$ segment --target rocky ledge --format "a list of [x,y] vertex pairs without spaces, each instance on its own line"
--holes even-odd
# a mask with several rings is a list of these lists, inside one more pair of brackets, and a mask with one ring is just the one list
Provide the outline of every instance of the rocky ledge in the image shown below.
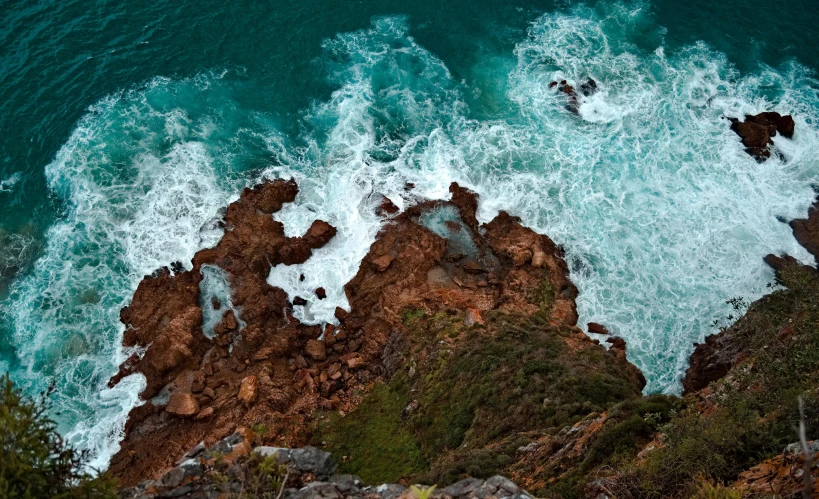
[[[642,395],[643,376],[626,358],[624,340],[609,334],[606,348],[577,329],[576,295],[560,248],[504,212],[481,226],[476,217],[477,195],[453,183],[450,201],[426,201],[401,212],[385,198],[378,211],[386,222],[354,278],[344,287],[351,310],[336,309],[337,323],[321,327],[301,324],[291,312],[307,300],[289,302],[284,292],[265,282],[271,267],[301,262],[335,235],[333,227],[318,220],[302,238],[289,238],[271,214],[297,197],[294,182],[278,180],[247,189],[225,212],[225,235],[216,247],[197,253],[188,272],[179,264],[146,277],[123,313],[126,345],[140,347],[111,381],[139,371],[146,376],[145,403],[130,413],[122,448],[110,465],[129,497],[179,497],[248,496],[315,497],[414,497],[405,487],[414,483],[437,484],[436,497],[529,497],[518,486],[539,496],[604,498],[793,496],[809,490],[819,477],[814,444],[808,444],[813,460],[806,460],[794,427],[806,426],[810,438],[819,426],[819,271],[786,255],[768,255],[779,285],[772,293],[749,305],[738,321],[696,347],[684,382],[686,396]],[[203,330],[203,312],[223,305],[205,299],[200,291],[206,266],[222,268],[230,286],[229,303],[212,332]],[[805,219],[791,222],[795,237],[815,256],[819,247],[819,199]],[[589,323],[589,331],[608,335],[605,325]],[[175,460],[189,449],[195,449],[179,464]]]
[[[130,412],[120,450],[112,459],[110,470],[127,487],[171,469],[175,458],[202,440],[208,446],[232,434],[238,426],[260,428],[260,443],[282,447],[299,447],[321,441],[349,452],[342,456],[348,467],[366,466],[370,458],[365,450],[345,448],[345,427],[367,411],[355,411],[362,403],[382,406],[391,431],[409,435],[410,455],[393,447],[381,458],[396,459],[397,467],[364,478],[395,479],[438,469],[450,482],[472,473],[451,467],[459,451],[477,452],[492,441],[505,441],[504,446],[530,444],[538,435],[523,436],[536,422],[547,423],[541,431],[578,420],[617,401],[638,395],[645,382],[638,370],[625,359],[625,343],[615,338],[609,352],[577,328],[576,294],[560,249],[548,238],[522,226],[517,219],[504,212],[480,227],[476,219],[477,195],[453,183],[450,201],[428,201],[398,213],[386,198],[380,211],[388,219],[355,276],[345,287],[351,310],[336,309],[337,324],[307,325],[296,320],[286,294],[266,281],[272,266],[302,263],[336,234],[327,222],[315,221],[304,237],[289,237],[271,215],[296,198],[298,189],[294,181],[274,180],[247,190],[225,210],[223,239],[214,247],[197,252],[188,271],[180,263],[145,277],[120,317],[126,326],[124,345],[141,349],[123,364],[111,384],[132,373],[142,373],[148,382],[141,396],[145,403]],[[205,266],[222,268],[230,286],[230,305],[209,338],[202,329],[204,307],[222,307],[222,303],[203,303],[200,287]],[[469,375],[483,391],[464,398],[454,423],[445,409],[469,384]],[[490,420],[507,420],[507,428],[486,439],[488,416],[480,407],[494,396],[497,403]],[[462,445],[467,431],[482,438],[466,448]],[[360,435],[360,442],[380,440],[376,433]],[[439,369],[456,357],[450,370]],[[433,430],[442,434],[425,434],[424,426]]]
[[[316,498],[339,499],[417,499],[416,494],[406,486],[399,484],[366,485],[358,476],[334,474],[337,467],[331,455],[313,447],[291,449],[262,446],[252,447],[253,432],[242,427],[237,432],[209,447],[201,443],[182,456],[176,466],[155,480],[148,480],[120,492],[121,499],[148,499],[170,497],[213,499],[226,496],[273,497],[288,499],[309,499]],[[495,498],[525,499],[533,497],[505,477],[494,476],[484,480],[468,478],[431,493],[430,499],[462,499]],[[417,486],[417,490],[424,490],[425,486]]]

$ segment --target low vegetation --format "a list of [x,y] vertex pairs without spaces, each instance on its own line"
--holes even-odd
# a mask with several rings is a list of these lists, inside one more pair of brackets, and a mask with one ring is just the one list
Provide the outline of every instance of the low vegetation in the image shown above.
[[746,354],[744,359],[734,367],[726,378],[712,386],[713,392],[703,402],[705,410],[687,408],[661,427],[663,446],[648,455],[644,462],[624,464],[616,481],[620,497],[686,497],[703,493],[702,479],[721,485],[733,483],[741,472],[783,451],[785,446],[798,440],[796,430],[800,420],[798,401],[800,395],[805,401],[805,421],[809,434],[819,435],[819,401],[816,394],[819,387],[819,273],[805,267],[793,266],[780,273],[781,284],[788,288],[776,291],[751,305],[746,314],[726,331]]
[[465,327],[462,315],[442,313],[429,317],[416,310],[404,312],[404,321],[407,328],[404,367],[367,394],[358,409],[345,417],[333,416],[317,427],[315,440],[326,444],[327,450],[346,459],[341,463],[341,472],[355,473],[374,483],[410,478],[426,483],[448,484],[466,476],[485,478],[500,473],[513,462],[518,448],[532,441],[531,432],[555,432],[582,419],[591,413],[604,411],[621,401],[639,396],[639,389],[622,366],[607,351],[576,338],[570,329],[549,325],[547,311],[528,317],[492,313],[484,325]]
[[32,400],[24,396],[6,375],[0,378],[0,497],[33,499],[48,498],[66,499],[83,498],[116,498],[115,482],[105,474],[94,476],[86,471],[87,454],[73,449],[63,441],[56,430],[56,423],[47,416],[48,394],[44,394],[40,401]]

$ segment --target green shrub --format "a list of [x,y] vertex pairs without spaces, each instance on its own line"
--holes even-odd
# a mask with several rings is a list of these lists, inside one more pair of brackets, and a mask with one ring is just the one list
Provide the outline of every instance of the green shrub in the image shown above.
[[0,378],[0,497],[73,499],[78,498],[115,498],[116,494],[113,480],[105,474],[94,477],[82,470],[88,456],[83,452],[78,452],[65,444],[56,430],[56,424],[47,415],[47,393],[40,402],[30,400],[21,394],[13,385],[7,374]]
[[342,460],[338,472],[357,475],[368,483],[394,482],[401,478],[415,474],[425,469],[428,465],[415,438],[402,422],[401,414],[408,401],[408,396],[401,385],[393,386],[378,384],[371,392],[366,395],[357,409],[344,417],[334,415],[326,423],[319,426],[314,436],[314,441],[324,443],[327,451],[331,452],[336,459]]

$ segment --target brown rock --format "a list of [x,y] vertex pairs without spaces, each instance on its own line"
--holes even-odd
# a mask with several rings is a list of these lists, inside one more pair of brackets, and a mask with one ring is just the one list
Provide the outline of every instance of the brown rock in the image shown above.
[[[213,409],[208,420],[172,418],[146,404],[131,411],[120,451],[112,460],[110,470],[126,486],[157,476],[172,466],[177,455],[167,456],[155,449],[186,449],[203,440],[213,442],[228,436],[237,425],[260,421],[271,427],[267,435],[280,435],[290,447],[305,445],[304,425],[321,409],[355,410],[362,394],[375,379],[401,368],[400,338],[409,332],[401,320],[404,309],[426,309],[428,318],[449,311],[463,311],[474,320],[485,311],[529,315],[548,307],[551,325],[572,325],[576,320],[575,294],[561,250],[548,238],[522,226],[516,218],[503,213],[480,228],[476,216],[478,196],[454,183],[450,186],[451,201],[428,201],[394,214],[378,235],[356,276],[344,288],[351,311],[335,310],[341,325],[336,330],[303,324],[294,318],[285,292],[266,283],[271,266],[307,260],[315,247],[328,241],[335,229],[319,221],[302,238],[285,237],[284,227],[269,214],[294,199],[298,190],[293,182],[274,181],[248,189],[226,209],[224,235],[216,246],[196,253],[191,271],[173,274],[164,269],[141,283],[130,307],[121,314],[127,326],[126,343],[148,347],[145,357],[124,371],[145,373],[151,390],[157,391],[183,373],[204,372],[204,388],[195,402],[209,406],[199,412],[203,418]],[[222,267],[231,282],[230,302],[242,311],[243,334],[224,334],[225,348],[200,334],[199,285],[202,264]],[[460,218],[457,225],[471,237],[479,251],[482,277],[471,277],[447,259],[447,240],[415,222],[421,214],[440,206],[455,207]],[[427,277],[434,268],[448,278],[435,285]],[[591,346],[578,331],[564,340]],[[553,297],[542,297],[544,280],[553,291]],[[226,315],[223,327],[234,326]],[[164,340],[167,346],[152,352]],[[457,286],[455,278],[465,283],[469,286]],[[326,341],[315,340],[324,332]]]
[[611,344],[610,350],[619,350],[625,352],[626,350],[626,343],[624,339],[619,337],[614,336],[606,339],[606,342]]
[[298,306],[303,306],[307,304],[307,300],[299,296],[295,296],[293,300],[293,305]]
[[463,268],[464,272],[475,275],[485,273],[488,271],[478,263],[473,261],[464,263]]
[[392,262],[394,258],[390,255],[385,254],[373,259],[371,262],[379,272],[383,272],[387,270]]
[[342,356],[342,358],[349,370],[355,370],[363,367],[366,363],[364,359],[361,355],[353,353],[355,354],[349,354]]
[[775,136],[777,132],[788,138],[792,138],[795,127],[794,119],[789,115],[783,116],[776,112],[763,112],[756,115],[745,115],[745,121],[757,124],[767,128],[771,137]]
[[398,213],[399,209],[390,199],[384,196],[378,209],[378,215],[383,216],[393,215]]
[[246,377],[242,380],[238,396],[239,401],[246,405],[249,405],[255,401],[258,395],[258,388],[259,384],[257,376],[251,375]]
[[348,312],[340,307],[336,307],[334,314],[337,319],[341,322],[343,322],[347,317],[348,316]]
[[171,414],[183,417],[189,417],[195,415],[199,410],[199,406],[195,398],[191,393],[176,391],[170,395],[168,403],[165,408],[165,411]]
[[316,296],[320,299],[325,299],[326,297],[326,290],[322,287],[320,287],[315,290],[315,292]]
[[213,407],[207,407],[199,411],[195,417],[196,420],[201,420],[206,419],[214,415],[214,411]]
[[794,132],[795,124],[790,115],[783,116],[775,112],[765,112],[755,115],[745,115],[745,121],[741,122],[734,118],[730,118],[732,130],[739,135],[747,152],[761,162],[770,157],[771,153],[769,146],[773,144],[772,138],[779,132],[784,137],[791,138]]
[[603,335],[609,335],[610,333],[606,327],[598,323],[593,322],[589,322],[587,325],[588,332]]
[[740,136],[743,144],[749,148],[766,148],[773,143],[771,139],[770,128],[751,122],[740,122],[738,121],[731,124],[731,129]]
[[306,347],[306,353],[313,359],[318,361],[322,361],[326,359],[326,346],[324,342],[319,340],[308,340]]
[[285,203],[293,202],[298,192],[298,188],[294,180],[292,179],[286,181],[278,180],[257,185],[252,189],[247,188],[242,192],[242,197],[247,203],[265,214],[271,214],[280,210]]
[[336,234],[336,229],[328,223],[320,220],[316,220],[312,224],[305,235],[303,239],[311,249],[315,249],[323,247]]
[[809,210],[807,218],[794,220],[789,223],[791,227],[795,238],[805,249],[813,255],[818,265],[819,263],[819,197]]
[[468,308],[465,314],[464,325],[470,327],[476,324],[485,324],[481,314],[480,310],[472,308]]
[[222,319],[222,323],[227,330],[234,330],[238,328],[238,323],[233,310],[227,310],[223,315]]
[[695,345],[695,349],[690,358],[689,365],[682,381],[683,389],[683,394],[693,393],[707,387],[711,382],[716,381],[725,376],[733,365],[740,359],[742,352],[739,345],[731,335],[725,331],[706,337],[705,343]]

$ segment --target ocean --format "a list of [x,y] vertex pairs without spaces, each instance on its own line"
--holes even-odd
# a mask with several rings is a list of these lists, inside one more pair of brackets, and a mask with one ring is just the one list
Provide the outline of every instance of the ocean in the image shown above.
[[[805,216],[819,178],[819,1],[727,1],[720,2],[463,0],[318,2],[107,2],[0,0],[0,368],[33,396],[54,385],[53,415],[67,441],[92,454],[91,467],[104,468],[118,447],[127,413],[137,403],[143,380],[134,375],[110,390],[105,383],[130,352],[122,350],[119,314],[143,276],[178,259],[188,265],[194,253],[219,239],[218,214],[244,187],[265,178],[294,176],[302,189],[296,202],[276,214],[290,235],[301,235],[316,217],[331,222],[340,232],[304,265],[274,267],[268,280],[293,296],[323,286],[328,299],[308,304],[298,318],[311,323],[332,322],[335,306],[347,306],[342,287],[353,276],[384,220],[374,214],[383,193],[399,206],[446,197],[453,180],[480,193],[482,223],[504,209],[564,247],[579,296],[580,323],[600,322],[627,341],[629,358],[645,372],[648,392],[677,393],[692,345],[731,320],[730,298],[753,300],[768,292],[774,276],[761,257],[783,251],[809,263],[785,221]],[[794,115],[794,139],[775,138],[778,154],[761,165],[745,153],[725,118],[771,110]],[[566,110],[566,100],[548,85],[563,78],[579,84],[590,77],[598,83],[599,92],[581,100],[578,115]],[[227,292],[216,271],[204,285]]]

